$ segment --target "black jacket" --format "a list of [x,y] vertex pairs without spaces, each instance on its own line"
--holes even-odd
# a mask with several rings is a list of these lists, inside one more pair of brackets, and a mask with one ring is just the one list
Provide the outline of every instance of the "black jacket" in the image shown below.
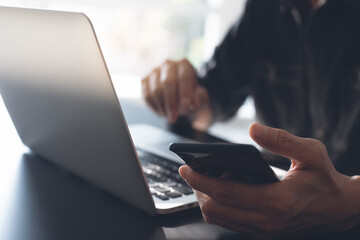
[[331,158],[336,168],[341,172],[349,175],[360,174],[360,0],[329,0],[317,10],[311,13],[308,0],[248,0],[246,10],[242,17],[230,30],[222,42],[216,49],[213,57],[200,72],[199,80],[209,91],[216,120],[224,120],[234,115],[248,95],[253,96],[259,121],[273,127],[282,128],[299,136],[316,138],[324,142],[328,149]]

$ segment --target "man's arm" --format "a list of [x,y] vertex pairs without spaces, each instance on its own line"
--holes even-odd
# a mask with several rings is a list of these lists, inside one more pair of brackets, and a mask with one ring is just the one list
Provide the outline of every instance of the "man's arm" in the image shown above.
[[243,15],[232,26],[219,46],[215,50],[211,60],[206,63],[199,71],[199,79],[200,85],[204,86],[209,93],[212,112],[213,114],[213,121],[224,120],[234,115],[246,98],[250,92],[251,70],[250,50],[251,42],[249,33],[250,23],[250,11],[251,1],[249,1]]
[[212,59],[203,67],[198,77],[193,67],[186,59],[179,61],[172,61],[168,60],[148,74],[142,81],[142,87],[144,99],[151,109],[161,116],[165,117],[171,122],[175,122],[179,116],[184,116],[189,118],[192,122],[194,127],[204,131],[213,121],[225,119],[235,114],[238,109],[245,99],[249,92],[250,61],[248,59],[247,46],[248,10],[244,15],[230,30],[222,42],[216,49]]
[[205,221],[248,234],[254,237],[261,238],[277,237],[306,232],[341,231],[350,229],[360,223],[360,176],[348,177],[337,172],[328,156],[326,148],[320,141],[297,137],[285,131],[271,128],[258,124],[253,124],[250,128],[250,136],[262,147],[274,153],[291,159],[292,164],[287,174],[280,182],[272,184],[254,185],[228,181],[208,177],[195,172],[186,166],[181,167],[179,171],[181,175],[195,190]]

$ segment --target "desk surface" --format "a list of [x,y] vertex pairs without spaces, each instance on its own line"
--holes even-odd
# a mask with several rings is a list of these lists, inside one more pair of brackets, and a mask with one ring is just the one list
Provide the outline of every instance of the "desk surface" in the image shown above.
[[[37,156],[27,149],[20,141],[3,105],[0,100],[0,235],[0,239],[6,240],[77,239],[211,239],[248,239],[244,236],[220,227],[207,224],[203,221],[199,209],[194,209],[165,216],[157,216],[153,217],[146,214],[106,192],[86,182],[72,174]],[[166,122],[152,114],[149,110],[122,100],[122,106],[128,123],[147,123],[161,127],[167,127]],[[349,232],[327,235],[310,236],[314,239],[324,238],[339,239],[360,238],[360,229],[355,229]],[[189,130],[184,133],[203,141],[210,141],[215,140],[205,134],[193,132]],[[303,235],[291,239],[304,239]]]

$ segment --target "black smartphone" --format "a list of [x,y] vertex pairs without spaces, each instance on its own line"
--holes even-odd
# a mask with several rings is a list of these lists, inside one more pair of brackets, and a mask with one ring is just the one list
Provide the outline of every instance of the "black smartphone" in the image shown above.
[[212,177],[216,177],[231,180],[258,184],[271,183],[279,181],[277,176],[262,156],[260,152],[255,146],[246,144],[214,143],[207,144],[197,143],[172,143],[168,148],[177,155],[190,167],[194,170],[201,173]]

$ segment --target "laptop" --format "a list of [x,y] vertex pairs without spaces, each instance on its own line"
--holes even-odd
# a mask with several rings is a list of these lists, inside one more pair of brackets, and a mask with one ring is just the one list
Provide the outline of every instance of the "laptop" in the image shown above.
[[168,145],[172,142],[191,142],[172,133],[146,125],[128,126],[126,122],[93,28],[87,16],[81,13],[16,8],[0,7],[0,30],[1,34],[0,55],[0,93],[20,137],[24,144],[41,156],[126,201],[152,215],[170,213],[197,206],[196,199],[191,189],[176,172],[182,162],[168,151]]

